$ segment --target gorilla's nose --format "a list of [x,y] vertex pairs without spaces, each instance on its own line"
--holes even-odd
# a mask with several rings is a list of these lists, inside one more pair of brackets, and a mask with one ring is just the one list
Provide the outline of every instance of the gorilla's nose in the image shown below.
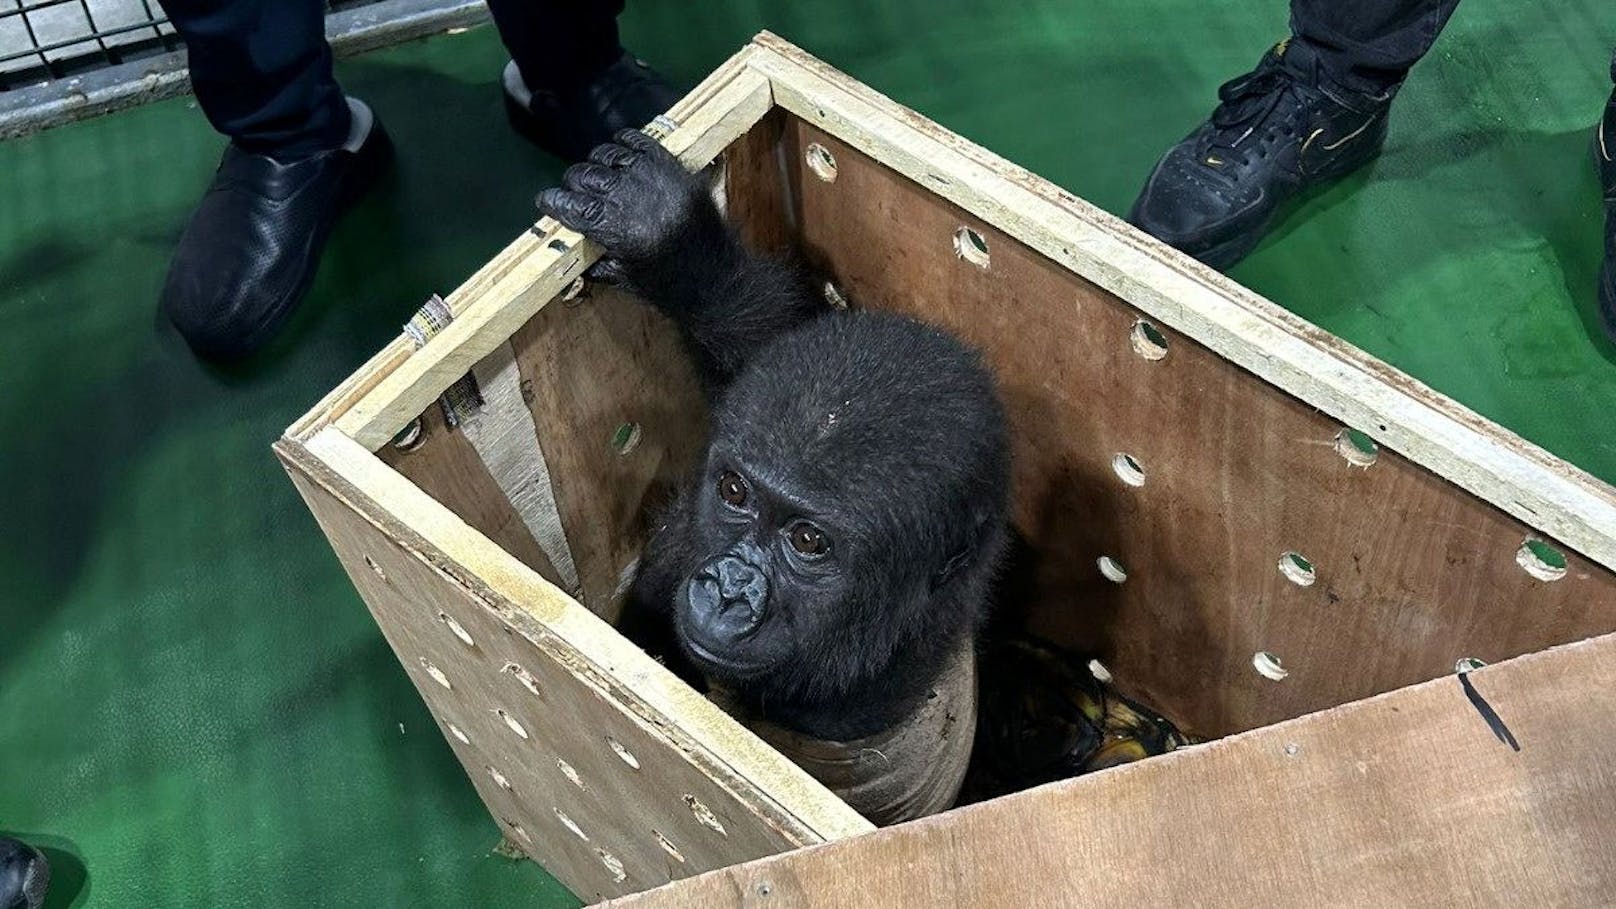
[[768,584],[767,576],[757,565],[733,556],[725,556],[714,560],[697,572],[690,582],[688,592],[691,617],[706,635],[719,641],[736,639],[749,633],[761,623],[767,606]]

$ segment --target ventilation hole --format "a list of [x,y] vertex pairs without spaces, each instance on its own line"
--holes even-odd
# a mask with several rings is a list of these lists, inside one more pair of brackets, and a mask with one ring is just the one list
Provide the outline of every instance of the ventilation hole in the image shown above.
[[419,663],[425,672],[436,682],[442,687],[447,690],[452,690],[452,686],[447,676],[426,658],[423,657],[419,659]]
[[614,738],[607,737],[607,741],[610,747],[621,760],[630,767],[635,770],[640,770],[640,763],[636,757],[630,751]]
[[1107,667],[1097,659],[1092,659],[1088,662],[1087,667],[1092,676],[1098,681],[1102,683],[1107,683],[1111,682],[1113,677]]
[[1366,433],[1350,428],[1344,428],[1335,436],[1335,449],[1350,465],[1366,468],[1374,464],[1378,458],[1379,447]]
[[1119,584],[1127,580],[1127,574],[1122,565],[1115,559],[1109,556],[1102,556],[1096,561],[1100,572],[1107,580]]
[[1147,360],[1156,361],[1164,359],[1168,352],[1168,340],[1151,322],[1140,320],[1134,324],[1130,337],[1132,347],[1137,354]]
[[1316,574],[1313,564],[1301,554],[1294,552],[1285,552],[1278,563],[1278,569],[1282,575],[1298,585],[1306,587],[1312,585],[1316,579]]
[[805,157],[808,167],[822,180],[826,182],[834,182],[837,176],[837,166],[834,157],[825,147],[818,143],[811,143],[806,148]]
[[1259,651],[1252,657],[1252,663],[1257,672],[1266,678],[1275,681],[1280,681],[1288,676],[1288,671],[1282,666],[1278,657],[1268,651]]
[[502,821],[521,842],[530,845],[532,844],[532,839],[525,829],[517,822],[507,819],[502,818]]
[[574,767],[569,763],[563,759],[558,758],[556,762],[558,768],[561,772],[570,782],[581,790],[587,791],[587,787]]
[[1132,455],[1124,453],[1117,453],[1112,460],[1112,467],[1117,476],[1126,484],[1136,487],[1143,487],[1145,480],[1145,473],[1141,464]]
[[542,698],[543,694],[535,678],[524,668],[513,662],[507,662],[502,668],[502,672],[510,674],[534,695]]
[[589,297],[587,290],[588,286],[586,280],[582,277],[578,277],[562,292],[560,299],[564,302],[580,302]]
[[589,838],[585,832],[564,812],[558,807],[554,807],[553,811],[557,819],[570,831],[584,841],[588,842]]
[[980,268],[987,269],[990,263],[988,244],[981,234],[970,227],[962,226],[954,234],[953,242],[956,255],[961,259]]
[[727,832],[714,813],[703,803],[693,795],[687,794],[683,798],[689,808],[700,823],[722,835],[727,836]]
[[381,567],[368,554],[363,556],[365,564],[384,582],[388,581],[388,577]]
[[602,864],[612,877],[613,883],[621,883],[626,880],[626,874],[623,863],[616,857],[603,849],[597,848],[596,852]]
[[1487,663],[1479,659],[1471,657],[1464,657],[1456,661],[1455,668],[1455,672],[1461,674],[1475,671],[1486,666]]
[[417,417],[408,424],[394,436],[391,443],[394,448],[402,452],[409,452],[419,447],[424,438],[424,427],[421,418]]
[[642,433],[640,424],[633,422],[625,422],[618,425],[611,440],[611,448],[620,456],[626,456],[636,448],[640,441]]
[[529,734],[523,725],[515,718],[502,708],[496,708],[494,711],[510,730],[524,740],[529,738]]
[[684,863],[686,859],[670,840],[669,840],[661,833],[653,829],[653,835],[663,850],[680,863]]
[[513,791],[510,782],[501,772],[489,764],[485,769],[497,786],[507,791]]
[[849,308],[849,301],[843,292],[834,282],[826,281],[823,286],[823,293],[829,305],[838,310],[845,310]]
[[1568,566],[1565,556],[1556,548],[1541,540],[1535,538],[1526,540],[1517,552],[1516,562],[1532,577],[1545,582],[1558,580],[1566,575]]
[[459,622],[445,612],[440,611],[438,615],[440,621],[463,643],[468,646],[475,646],[475,641]]
[[445,724],[451,735],[462,743],[467,745],[471,744],[469,739],[465,733],[456,725],[446,721]]

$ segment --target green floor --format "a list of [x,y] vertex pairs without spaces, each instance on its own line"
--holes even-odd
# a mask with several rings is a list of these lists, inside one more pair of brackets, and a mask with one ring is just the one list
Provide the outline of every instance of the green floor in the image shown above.
[[[402,151],[398,176],[340,228],[310,302],[283,344],[250,368],[219,372],[196,364],[152,312],[170,248],[222,147],[188,99],[177,99],[0,145],[0,475],[0,826],[58,849],[58,906],[561,906],[575,901],[536,867],[490,856],[497,834],[267,447],[283,427],[387,340],[428,293],[449,290],[531,221],[530,199],[559,169],[504,129],[494,80],[505,57],[488,27],[345,61],[339,77],[383,116]],[[1397,103],[1388,154],[1367,173],[1315,201],[1233,273],[1243,282],[1607,480],[1616,480],[1616,352],[1597,335],[1592,291],[1600,249],[1600,204],[1588,157],[1589,130],[1608,91],[1606,67],[1616,19],[1605,1],[1468,0]],[[656,65],[690,83],[766,26],[951,128],[1113,211],[1124,210],[1155,156],[1205,112],[1217,82],[1246,68],[1285,27],[1283,3],[920,2],[750,3],[631,2],[626,38]]]

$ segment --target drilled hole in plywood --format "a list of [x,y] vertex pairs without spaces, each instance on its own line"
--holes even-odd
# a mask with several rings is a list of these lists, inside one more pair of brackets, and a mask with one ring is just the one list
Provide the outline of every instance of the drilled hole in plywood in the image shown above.
[[623,864],[620,859],[603,849],[597,848],[596,853],[602,864],[611,876],[614,883],[622,883],[626,878],[626,872]]
[[834,309],[845,310],[849,308],[850,304],[844,292],[833,282],[828,280],[823,285],[822,292],[828,304]]
[[810,143],[807,147],[805,153],[805,159],[808,166],[817,177],[826,182],[834,182],[838,176],[837,166],[834,156],[822,145],[818,143]]
[[531,673],[520,665],[513,662],[508,662],[502,667],[502,671],[512,676],[534,695],[542,698],[543,694],[537,681]]
[[1135,322],[1130,335],[1131,346],[1140,357],[1150,361],[1160,361],[1168,355],[1168,340],[1152,323],[1141,319]]
[[727,836],[727,831],[714,813],[703,803],[693,795],[686,794],[683,799],[699,823],[720,834]]
[[967,226],[962,226],[954,233],[953,244],[957,257],[982,269],[988,268],[990,264],[990,256],[987,241],[979,232]]
[[1527,539],[1517,551],[1516,561],[1528,574],[1539,580],[1547,582],[1562,579],[1567,572],[1568,564],[1565,555],[1553,546],[1539,539]]
[[382,580],[386,582],[388,579],[387,575],[375,560],[367,554],[362,557],[368,568]]
[[581,777],[573,766],[563,759],[558,758],[556,762],[558,768],[566,779],[581,790],[586,790],[587,788]]
[[1275,681],[1280,681],[1288,676],[1288,671],[1282,665],[1278,657],[1267,651],[1259,651],[1253,655],[1252,663],[1257,672],[1266,678]]
[[1455,672],[1461,674],[1475,671],[1486,666],[1487,663],[1479,659],[1471,657],[1464,657],[1456,661],[1455,668]]
[[653,829],[653,835],[661,848],[670,856],[680,863],[684,863],[686,859],[670,840],[660,832]]
[[1278,569],[1283,576],[1299,586],[1311,586],[1316,580],[1316,572],[1312,562],[1297,552],[1285,552],[1278,562]]
[[1098,681],[1102,683],[1108,683],[1112,681],[1112,675],[1106,666],[1097,659],[1092,659],[1088,662],[1087,667],[1092,676]]
[[493,711],[511,731],[524,740],[529,738],[529,733],[519,721],[503,708],[497,708]]
[[589,841],[589,837],[569,816],[558,807],[554,807],[553,811],[559,822],[575,835],[585,842]]
[[608,736],[606,740],[609,746],[613,751],[623,762],[636,771],[640,769],[640,763],[636,756],[614,738]]
[[424,439],[424,426],[421,417],[416,417],[394,436],[391,443],[394,448],[401,452],[408,452],[418,448]]
[[419,663],[425,673],[438,684],[446,690],[452,690],[451,682],[445,674],[432,663],[424,657],[420,657]]
[[469,738],[463,730],[453,723],[445,721],[445,725],[451,735],[463,744],[471,744]]
[[1357,467],[1366,468],[1377,462],[1379,451],[1378,444],[1365,433],[1349,427],[1339,431],[1335,438],[1335,449],[1340,456],[1350,464]]
[[614,452],[620,456],[625,456],[631,453],[637,446],[641,440],[642,430],[640,424],[633,422],[622,422],[614,431],[611,441],[611,446]]
[[438,614],[439,621],[444,624],[454,636],[467,646],[475,646],[475,642],[469,633],[456,619],[441,610]]
[[1108,581],[1120,584],[1127,580],[1127,573],[1119,561],[1109,556],[1102,556],[1096,561],[1100,572]]
[[575,304],[589,298],[587,281],[582,277],[578,277],[562,292],[560,299],[565,303],[571,303]]
[[510,781],[497,769],[488,764],[485,768],[490,777],[498,787],[507,791],[513,791]]
[[1136,487],[1142,487],[1145,482],[1145,471],[1138,459],[1128,453],[1117,453],[1112,460],[1112,468],[1115,473],[1125,484]]

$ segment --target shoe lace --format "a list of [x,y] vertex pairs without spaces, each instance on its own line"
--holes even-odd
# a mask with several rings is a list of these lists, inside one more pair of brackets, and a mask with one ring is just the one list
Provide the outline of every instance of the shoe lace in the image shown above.
[[1203,161],[1218,168],[1232,161],[1243,167],[1253,160],[1266,158],[1277,142],[1297,137],[1299,114],[1304,106],[1305,98],[1296,79],[1284,69],[1277,59],[1268,58],[1254,71],[1225,83],[1219,89],[1219,104],[1209,120],[1214,129],[1203,150]]

